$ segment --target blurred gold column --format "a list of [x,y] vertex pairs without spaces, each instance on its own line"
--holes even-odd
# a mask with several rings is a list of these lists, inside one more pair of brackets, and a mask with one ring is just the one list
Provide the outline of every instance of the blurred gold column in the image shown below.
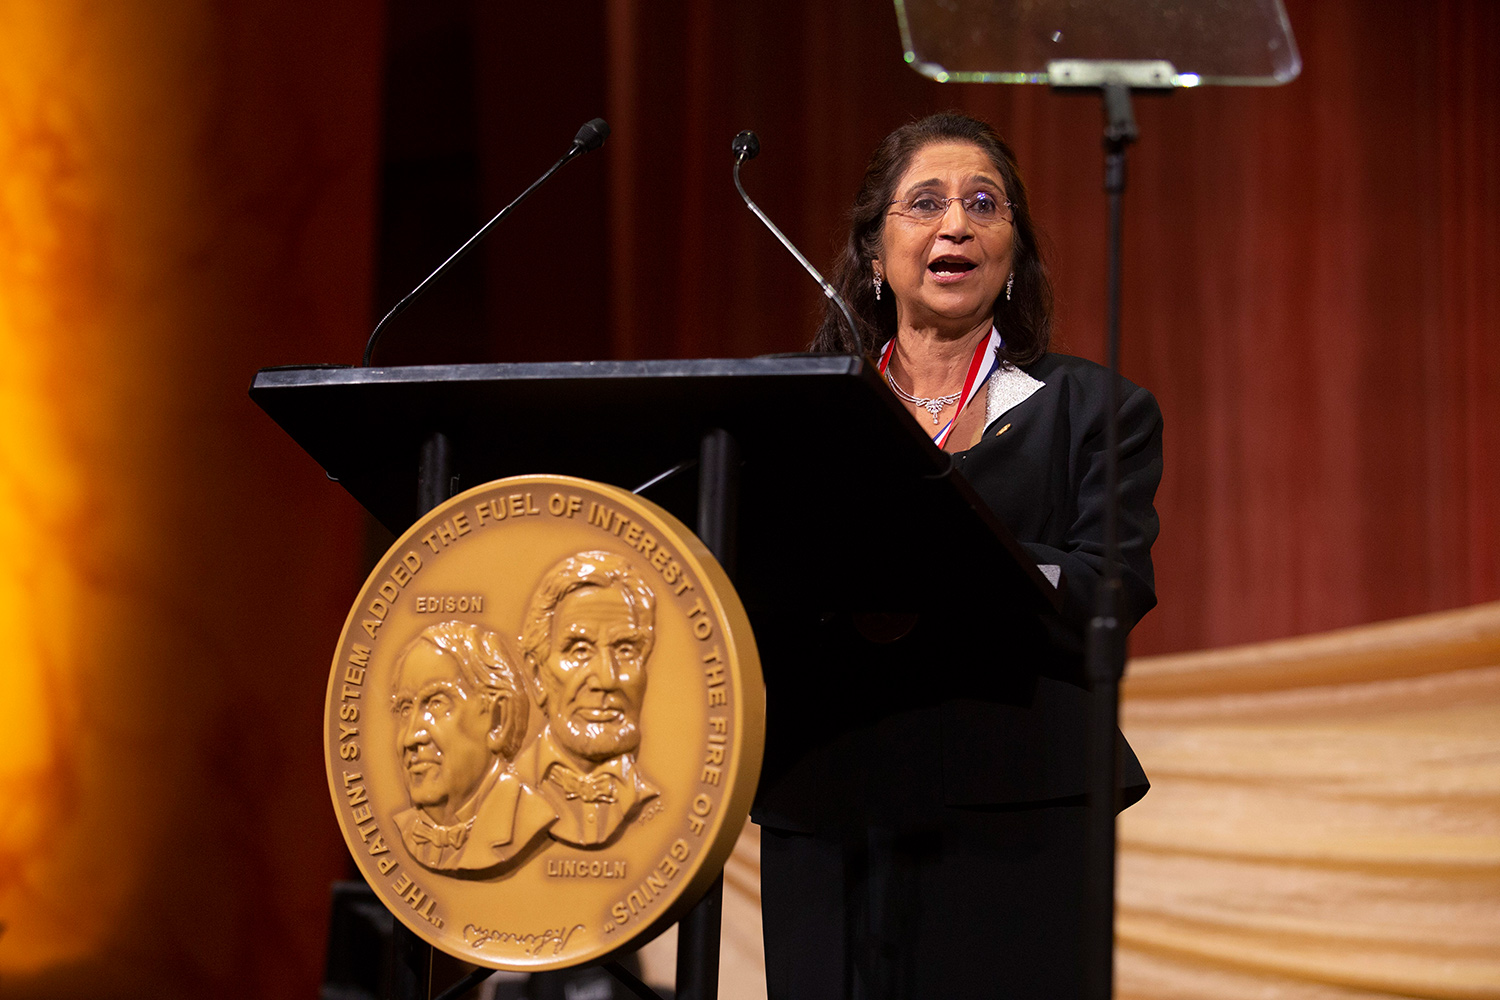
[[380,71],[379,5],[270,2],[0,1],[0,437],[0,802],[0,994],[201,995],[210,990],[269,996],[316,986],[329,880],[343,874],[343,857],[321,773],[317,715],[329,657],[358,560],[359,512],[244,396],[255,366],[356,357],[368,310]]
[[0,566],[0,697],[8,752],[0,754],[0,796],[12,806],[0,816],[0,911],[7,919],[0,970],[36,971],[96,949],[139,873],[139,858],[151,833],[149,821],[114,823],[152,783],[150,772],[121,774],[134,763],[111,738],[110,720],[93,714],[108,703],[119,714],[138,710],[138,696],[118,671],[116,637],[124,607],[113,591],[148,559],[149,541],[136,531],[151,498],[130,482],[131,472],[148,462],[144,435],[119,433],[124,422],[152,419],[131,404],[128,387],[149,363],[140,350],[145,319],[131,314],[144,262],[125,252],[125,242],[152,216],[152,200],[182,184],[183,164],[154,163],[160,183],[134,198],[124,189],[143,172],[128,160],[133,123],[118,112],[138,102],[149,82],[130,79],[112,58],[127,34],[124,24],[99,24],[81,5],[17,3],[0,6],[0,31],[9,52],[0,65],[0,549],[7,555]]

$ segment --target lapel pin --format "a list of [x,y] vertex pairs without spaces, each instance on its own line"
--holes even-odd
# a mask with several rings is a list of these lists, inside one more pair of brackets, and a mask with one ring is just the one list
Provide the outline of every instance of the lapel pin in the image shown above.
[[1012,425],[1008,423],[1003,426],[997,431],[995,436],[999,437],[998,436],[1006,432]]

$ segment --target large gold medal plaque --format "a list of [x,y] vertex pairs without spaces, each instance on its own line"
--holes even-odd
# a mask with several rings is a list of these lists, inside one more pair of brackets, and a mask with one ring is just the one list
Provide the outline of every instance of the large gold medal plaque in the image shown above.
[[345,838],[367,881],[396,916],[433,945],[466,961],[500,969],[534,971],[570,966],[641,944],[677,919],[716,877],[743,825],[759,774],[764,738],[764,693],[758,656],[745,613],[725,574],[701,542],[671,515],[639,497],[603,484],[565,477],[533,476],[499,480],[463,493],[432,511],[398,540],[366,582],[343,630],[327,690],[325,748],[331,793]]

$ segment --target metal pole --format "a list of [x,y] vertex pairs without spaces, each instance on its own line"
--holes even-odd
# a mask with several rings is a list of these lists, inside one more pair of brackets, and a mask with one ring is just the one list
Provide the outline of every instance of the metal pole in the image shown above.
[[452,494],[452,447],[450,439],[440,430],[429,435],[422,443],[419,455],[417,485],[418,517],[425,514],[450,498]]
[[1126,661],[1126,640],[1122,620],[1122,589],[1119,544],[1119,396],[1118,373],[1122,258],[1123,197],[1126,181],[1126,147],[1138,137],[1128,85],[1107,82],[1103,87],[1105,118],[1105,187],[1108,204],[1107,360],[1110,373],[1107,398],[1105,559],[1087,639],[1086,668],[1092,694],[1089,737],[1089,826],[1087,834],[1088,897],[1085,902],[1085,997],[1091,1000],[1110,1000],[1113,994],[1114,914],[1119,797],[1118,692]]
[[[735,439],[722,429],[711,429],[700,439],[698,516],[697,533],[732,579],[735,570],[739,484],[739,450]],[[721,874],[697,904],[679,923],[675,996],[680,1000],[716,1000],[717,996],[721,937],[723,882]]]
[[401,921],[392,916],[394,927],[392,940],[394,965],[391,981],[391,1000],[424,1000],[429,994],[433,954],[432,947],[420,938]]
[[[395,954],[395,966],[392,981],[392,1000],[423,1000],[430,995],[433,948],[395,918],[392,943]],[[419,517],[448,499],[451,492],[452,470],[452,447],[449,439],[443,432],[433,432],[422,443],[418,457],[417,482],[417,513]]]

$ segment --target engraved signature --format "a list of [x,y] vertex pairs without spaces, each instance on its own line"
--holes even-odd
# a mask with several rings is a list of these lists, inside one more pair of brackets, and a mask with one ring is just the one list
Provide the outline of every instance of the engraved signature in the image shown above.
[[639,814],[635,820],[636,824],[644,824],[665,810],[659,798],[646,803],[642,808]]
[[577,924],[570,928],[547,929],[536,933],[520,933],[491,929],[468,923],[464,929],[464,939],[471,947],[479,948],[489,944],[510,943],[521,945],[531,957],[536,957],[549,942],[553,946],[552,955],[560,954],[570,938],[577,932],[585,929],[585,925]]

